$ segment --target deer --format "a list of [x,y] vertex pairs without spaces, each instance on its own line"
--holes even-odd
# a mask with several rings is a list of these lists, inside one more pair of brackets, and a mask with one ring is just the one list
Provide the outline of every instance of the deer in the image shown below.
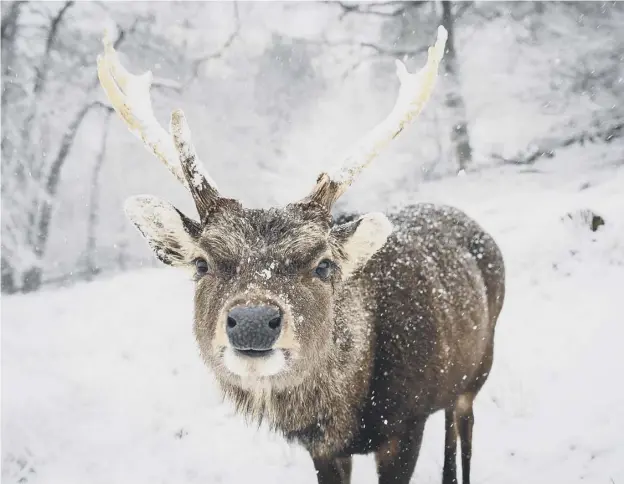
[[97,58],[98,77],[108,100],[127,126],[191,193],[199,218],[190,218],[166,201],[150,195],[134,195],[124,202],[124,211],[162,263],[188,271],[194,281],[194,334],[202,360],[215,375],[216,385],[241,417],[250,422],[264,423],[291,443],[302,445],[311,456],[319,484],[348,484],[351,479],[353,455],[374,453],[379,484],[408,483],[414,472],[427,419],[436,412],[445,411],[445,442],[442,480],[444,484],[458,483],[457,451],[460,447],[462,483],[469,484],[474,420],[473,403],[492,369],[495,326],[504,302],[505,272],[502,253],[491,235],[459,208],[422,202],[385,213],[333,214],[333,207],[358,175],[422,110],[433,90],[448,34],[439,26],[435,44],[429,48],[426,65],[414,75],[397,59],[400,86],[396,104],[389,115],[356,143],[333,168],[320,174],[311,192],[296,202],[266,209],[247,209],[240,201],[222,196],[198,157],[183,111],[172,111],[169,131],[161,126],[154,115],[150,97],[151,71],[136,76],[125,70],[109,40],[104,39],[104,53]]

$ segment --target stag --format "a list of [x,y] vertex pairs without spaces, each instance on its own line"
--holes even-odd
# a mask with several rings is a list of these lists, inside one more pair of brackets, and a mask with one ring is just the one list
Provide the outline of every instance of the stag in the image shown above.
[[491,236],[463,212],[451,207],[419,204],[385,215],[381,213],[332,217],[332,207],[366,165],[421,112],[433,89],[446,43],[446,31],[440,26],[436,44],[430,48],[426,65],[417,74],[409,74],[403,64],[397,61],[400,90],[392,113],[354,146],[332,172],[321,174],[309,196],[282,207],[263,210],[244,208],[239,201],[223,197],[199,161],[182,111],[173,111],[169,132],[160,126],[153,113],[150,98],[151,72],[136,77],[124,69],[110,43],[105,40],[104,54],[98,57],[98,75],[108,99],[127,125],[190,191],[200,218],[193,220],[165,201],[151,196],[135,196],[125,202],[125,212],[163,263],[192,271],[195,282],[194,332],[203,360],[211,368],[223,393],[246,419],[265,422],[289,441],[300,443],[310,452],[320,484],[350,483],[353,454],[375,453],[379,483],[409,483],[416,463],[427,418],[441,409],[445,412],[444,484],[457,483],[456,452],[460,442],[463,484],[469,484],[473,426],[473,401],[487,379],[492,366],[495,325],[504,300],[504,268],[502,254]]

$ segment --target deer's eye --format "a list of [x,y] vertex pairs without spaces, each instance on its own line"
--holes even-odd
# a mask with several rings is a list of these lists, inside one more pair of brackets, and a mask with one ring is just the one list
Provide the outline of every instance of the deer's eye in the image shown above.
[[317,266],[315,270],[315,274],[322,280],[325,281],[329,279],[333,271],[335,266],[333,262],[327,259],[323,259]]
[[196,275],[200,277],[203,276],[208,273],[209,269],[209,265],[207,261],[205,259],[201,258],[197,258],[195,261],[196,273]]

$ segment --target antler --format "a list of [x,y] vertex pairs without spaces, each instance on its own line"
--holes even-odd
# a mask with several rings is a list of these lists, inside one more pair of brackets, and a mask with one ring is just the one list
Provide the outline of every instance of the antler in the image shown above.
[[216,184],[203,169],[191,141],[190,132],[183,113],[179,110],[173,112],[171,118],[170,133],[161,126],[154,115],[150,97],[150,89],[152,81],[152,73],[148,71],[141,75],[131,75],[119,61],[117,54],[106,34],[103,40],[104,54],[97,57],[98,77],[107,97],[115,110],[125,122],[130,131],[142,141],[147,149],[152,152],[191,193],[202,221],[209,210],[219,196]]
[[332,173],[323,173],[319,176],[316,185],[310,194],[299,203],[307,203],[314,202],[324,207],[329,211],[333,205],[352,183],[357,175],[370,163],[389,142],[402,132],[405,127],[419,115],[432,93],[437,76],[438,68],[444,53],[448,33],[441,25],[437,32],[437,39],[435,45],[429,48],[427,63],[417,74],[409,74],[403,62],[396,60],[397,74],[401,84],[397,100],[391,113],[381,122],[349,149],[342,161]]

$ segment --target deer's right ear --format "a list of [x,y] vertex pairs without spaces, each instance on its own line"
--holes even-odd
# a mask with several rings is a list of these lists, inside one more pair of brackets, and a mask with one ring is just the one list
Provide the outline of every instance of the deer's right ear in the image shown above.
[[127,199],[124,205],[125,213],[145,238],[159,260],[169,265],[176,266],[182,266],[191,263],[197,250],[195,242],[201,233],[201,228],[198,223],[188,218],[169,203],[152,196],[144,195],[139,195]]

